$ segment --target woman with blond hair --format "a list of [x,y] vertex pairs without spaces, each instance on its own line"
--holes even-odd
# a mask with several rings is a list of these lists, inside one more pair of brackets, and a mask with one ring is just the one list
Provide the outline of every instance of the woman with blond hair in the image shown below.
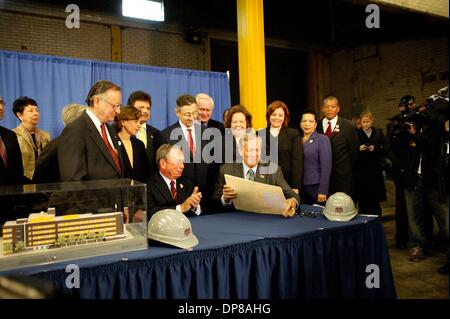
[[357,175],[358,203],[358,208],[360,213],[369,214],[373,214],[381,216],[382,211],[379,203],[386,200],[386,192],[382,167],[382,160],[385,155],[385,138],[382,131],[376,129],[373,125],[373,115],[369,112],[364,112],[360,115],[361,121],[361,127],[358,131],[359,143],[359,171]]

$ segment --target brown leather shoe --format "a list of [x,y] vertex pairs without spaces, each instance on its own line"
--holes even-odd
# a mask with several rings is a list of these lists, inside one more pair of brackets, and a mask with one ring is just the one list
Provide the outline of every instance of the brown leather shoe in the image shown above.
[[418,262],[424,259],[425,257],[422,247],[417,246],[412,248],[409,251],[409,256],[410,256],[409,260],[414,262]]

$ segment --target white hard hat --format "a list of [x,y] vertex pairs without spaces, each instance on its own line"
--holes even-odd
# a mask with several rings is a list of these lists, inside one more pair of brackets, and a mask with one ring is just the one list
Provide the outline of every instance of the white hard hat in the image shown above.
[[184,214],[174,209],[165,209],[157,212],[152,216],[148,224],[148,238],[181,248],[186,249],[192,248],[198,244],[198,238],[193,234],[190,221]]
[[342,192],[336,192],[328,198],[325,205],[324,214],[329,220],[334,221],[348,221],[355,217],[357,213],[353,200],[350,196]]

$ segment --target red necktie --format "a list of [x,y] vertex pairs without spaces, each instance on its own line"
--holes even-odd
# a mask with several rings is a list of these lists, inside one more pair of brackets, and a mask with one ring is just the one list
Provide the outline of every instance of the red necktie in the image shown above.
[[171,180],[170,185],[171,185],[171,189],[172,197],[176,202],[177,199],[177,192],[175,187],[175,183],[174,180]]
[[327,129],[325,133],[328,137],[330,137],[332,133],[331,127],[331,123],[332,122],[328,121],[328,125]]
[[194,157],[195,153],[195,146],[192,135],[191,129],[187,129],[189,137],[188,135],[188,141],[190,153],[191,153],[192,157]]
[[0,156],[3,161],[6,168],[8,167],[8,158],[6,150],[6,148],[2,139],[0,135]]
[[116,153],[109,142],[106,132],[106,126],[105,124],[101,124],[101,131],[103,140],[108,150],[112,157],[115,164],[119,171],[120,172],[121,172],[121,168],[120,163],[118,157]]

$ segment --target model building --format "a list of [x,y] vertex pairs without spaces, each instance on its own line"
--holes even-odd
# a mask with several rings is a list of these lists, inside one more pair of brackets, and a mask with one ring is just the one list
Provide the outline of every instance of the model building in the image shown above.
[[51,211],[38,213],[30,214],[28,218],[21,218],[14,221],[8,221],[4,224],[2,233],[3,239],[3,255],[16,253],[24,251],[44,249],[91,243],[98,241],[117,239],[125,237],[123,216],[123,212],[116,212],[96,214],[88,214],[66,215],[57,217]]

